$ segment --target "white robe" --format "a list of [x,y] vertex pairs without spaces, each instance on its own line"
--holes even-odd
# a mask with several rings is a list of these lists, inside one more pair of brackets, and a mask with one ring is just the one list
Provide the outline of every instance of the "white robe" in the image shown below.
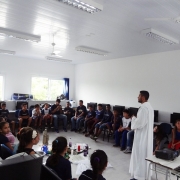
[[130,164],[129,172],[133,178],[140,180],[144,180],[147,179],[147,174],[148,164],[145,158],[151,156],[153,153],[153,133],[154,115],[154,111],[152,107],[149,102],[144,102],[140,107],[137,114],[137,118],[133,116],[131,123],[131,129],[135,129],[134,139],[131,157]]

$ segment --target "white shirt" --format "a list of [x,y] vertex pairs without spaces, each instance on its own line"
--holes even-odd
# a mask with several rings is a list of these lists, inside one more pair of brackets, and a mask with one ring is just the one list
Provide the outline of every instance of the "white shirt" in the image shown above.
[[129,124],[131,121],[130,117],[129,119],[127,119],[124,117],[122,118],[123,128],[127,128]]
[[44,108],[43,111],[44,109],[44,113],[45,115],[49,114],[49,108],[47,109]]

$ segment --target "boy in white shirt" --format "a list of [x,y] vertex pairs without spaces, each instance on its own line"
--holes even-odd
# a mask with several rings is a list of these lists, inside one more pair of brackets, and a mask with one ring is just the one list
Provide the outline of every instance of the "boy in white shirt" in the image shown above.
[[[128,109],[125,109],[123,112],[122,125],[120,125],[119,129],[115,131],[115,144],[112,146],[117,147],[119,147],[120,145],[121,151],[125,150],[127,141],[127,134],[130,129],[129,124],[131,121],[130,115],[128,114],[130,114]],[[120,142],[120,138],[121,140],[121,145]]]
[[33,111],[32,112],[32,119],[35,120],[35,128],[37,128],[37,124],[39,120],[39,127],[41,127],[42,118],[41,117],[41,112],[39,104],[36,104],[34,107]]
[[45,122],[45,128],[49,127],[47,125],[47,120],[50,120],[50,125],[52,129],[52,122],[53,118],[51,114],[50,115],[50,110],[49,105],[50,104],[46,103],[45,102],[44,107],[42,110],[43,119]]

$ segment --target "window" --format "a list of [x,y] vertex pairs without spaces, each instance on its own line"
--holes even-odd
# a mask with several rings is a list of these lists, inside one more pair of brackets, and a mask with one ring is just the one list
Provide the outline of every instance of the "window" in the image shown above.
[[31,92],[33,96],[34,100],[56,100],[57,96],[61,95],[63,92],[63,80],[55,80],[42,77],[32,77],[31,88]]
[[1,100],[5,99],[3,97],[3,76],[0,76],[0,100]]

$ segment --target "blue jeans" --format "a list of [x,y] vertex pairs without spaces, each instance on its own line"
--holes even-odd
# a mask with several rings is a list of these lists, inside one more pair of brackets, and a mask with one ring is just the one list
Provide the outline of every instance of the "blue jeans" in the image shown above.
[[132,149],[133,142],[134,136],[134,130],[132,130],[128,132],[127,135],[127,147],[131,149]]
[[71,129],[77,129],[77,130],[81,128],[83,126],[85,118],[84,117],[80,117],[76,119],[73,117],[71,119]]
[[58,120],[61,119],[63,120],[63,129],[66,129],[67,127],[67,116],[62,114],[55,114],[54,116],[53,114],[54,126],[54,127],[56,130],[59,129],[58,126]]
[[[119,146],[121,145],[121,149],[122,148],[125,148],[126,147],[127,139],[127,135],[128,131],[126,130],[121,131],[123,132],[118,132],[118,130],[116,130],[115,133],[115,144]],[[121,144],[120,143],[120,138],[121,140]]]
[[96,128],[101,130],[106,129],[107,129],[107,123],[102,123],[100,122],[96,124],[95,127]]

